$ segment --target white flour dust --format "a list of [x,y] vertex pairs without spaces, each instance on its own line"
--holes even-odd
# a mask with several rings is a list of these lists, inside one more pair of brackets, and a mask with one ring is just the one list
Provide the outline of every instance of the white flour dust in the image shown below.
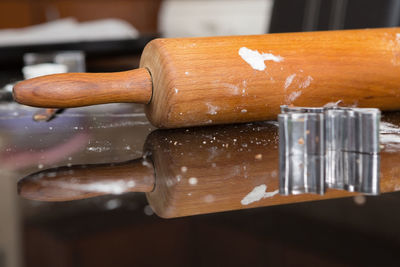
[[291,74],[293,75],[288,76],[285,81],[284,88],[285,90],[290,86],[293,81],[294,77],[295,79],[296,74]]
[[383,144],[386,152],[396,152],[400,150],[400,127],[391,123],[387,122],[381,122],[380,125],[380,143]]

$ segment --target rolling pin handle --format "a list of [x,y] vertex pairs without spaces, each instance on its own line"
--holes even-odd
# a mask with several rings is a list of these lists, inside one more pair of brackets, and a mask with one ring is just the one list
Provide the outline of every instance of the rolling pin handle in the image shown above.
[[144,68],[141,68],[128,71],[111,73],[68,73],[48,75],[22,81],[16,84],[13,89],[14,99],[19,103],[31,106],[49,108],[67,108],[110,103],[137,103],[148,104],[152,96],[152,81],[151,76],[148,70]]

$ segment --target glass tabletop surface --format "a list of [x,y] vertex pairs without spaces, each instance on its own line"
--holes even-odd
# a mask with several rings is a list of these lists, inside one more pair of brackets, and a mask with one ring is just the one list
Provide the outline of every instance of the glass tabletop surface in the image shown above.
[[[215,266],[318,265],[341,266],[391,264],[399,259],[398,249],[400,245],[399,214],[400,195],[395,192],[373,197],[330,192],[325,196],[311,195],[305,198],[279,196],[278,190],[278,130],[276,121],[166,130],[157,129],[148,122],[142,106],[133,104],[113,104],[61,110],[48,122],[37,122],[32,119],[39,109],[12,103],[0,103],[0,266]],[[394,176],[397,172],[397,155],[400,151],[400,131],[397,123],[400,113],[386,114],[383,152]],[[382,191],[396,191],[400,189],[394,180]]]

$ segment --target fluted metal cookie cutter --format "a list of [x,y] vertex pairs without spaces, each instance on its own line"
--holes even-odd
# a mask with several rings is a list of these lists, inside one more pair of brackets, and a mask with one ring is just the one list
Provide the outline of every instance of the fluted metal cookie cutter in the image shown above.
[[379,135],[380,113],[379,109],[365,108],[321,107],[321,108],[281,106],[281,112],[278,116],[279,126],[279,146],[280,194],[284,195],[308,193],[324,194],[327,188],[340,189],[374,195],[379,194],[379,170],[380,166],[379,147]]

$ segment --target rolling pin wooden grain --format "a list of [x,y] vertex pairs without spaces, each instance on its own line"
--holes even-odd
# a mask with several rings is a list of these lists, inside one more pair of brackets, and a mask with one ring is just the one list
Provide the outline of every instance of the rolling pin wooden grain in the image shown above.
[[[146,140],[145,149],[147,157],[116,164],[77,165],[41,171],[21,179],[18,184],[19,194],[26,198],[44,201],[68,201],[108,194],[118,194],[128,192],[145,192],[149,203],[153,210],[161,217],[167,218],[284,204],[291,203],[344,197],[354,195],[346,191],[329,189],[324,196],[309,194],[285,196],[278,195],[278,132],[277,126],[264,122],[251,124],[200,128],[187,130],[181,129],[164,131],[158,130],[150,134]],[[398,191],[400,183],[400,168],[398,162],[400,151],[398,144],[385,143],[381,155],[381,192],[389,192]],[[388,137],[396,141],[400,135],[400,112],[386,119],[393,123]],[[391,131],[396,128],[397,134]]]
[[20,82],[14,88],[15,101],[32,106],[56,108],[66,108],[97,104],[117,102],[129,102],[146,104],[146,113],[150,121],[157,127],[166,128],[232,123],[276,119],[281,104],[304,106],[320,106],[341,100],[343,104],[392,110],[400,109],[400,28],[371,29],[319,32],[293,33],[222,37],[166,39],[157,39],[150,42],[145,48],[142,55],[139,69],[117,73],[104,73],[90,74],[74,73],[50,75]]

